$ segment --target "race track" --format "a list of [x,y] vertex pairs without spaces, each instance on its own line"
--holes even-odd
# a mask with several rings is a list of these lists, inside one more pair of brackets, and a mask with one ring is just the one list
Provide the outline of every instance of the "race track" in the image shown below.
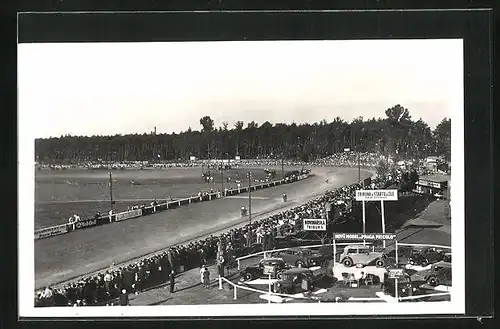
[[[117,264],[128,261],[167,247],[218,232],[248,220],[240,216],[240,206],[248,207],[248,194],[242,194],[235,198],[229,198],[194,204],[151,215],[53,237],[35,241],[35,285],[37,289],[47,285],[51,285],[108,267],[113,263]],[[326,190],[344,186],[358,181],[358,170],[354,168],[319,168],[312,169],[313,176],[303,181],[252,192],[252,218],[256,220],[267,217],[273,212],[279,211],[299,205],[321,194]],[[288,203],[283,203],[280,196],[284,193],[288,193]],[[369,177],[371,173],[361,170],[361,179]]]

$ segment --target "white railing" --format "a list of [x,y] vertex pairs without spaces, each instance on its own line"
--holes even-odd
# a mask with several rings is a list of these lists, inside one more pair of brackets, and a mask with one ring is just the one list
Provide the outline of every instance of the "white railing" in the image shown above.
[[[237,290],[240,289],[254,292],[267,295],[272,295],[280,297],[296,299],[297,299],[317,300],[319,303],[319,299],[316,297],[311,297],[292,295],[277,293],[270,291],[270,288],[268,291],[260,290],[253,288],[248,287],[239,285],[234,283],[227,279],[223,277],[219,277],[219,289],[223,289],[223,281],[229,284],[233,287],[233,299],[236,300],[237,298]],[[267,301],[270,302],[270,300]]]
[[442,292],[444,293],[440,293],[421,295],[412,296],[402,297],[397,298],[401,301],[407,300],[422,299],[420,298],[434,297],[450,295],[451,297],[451,293],[449,292]]
[[451,249],[451,246],[438,245],[426,244],[418,244],[402,243],[398,242],[398,246],[409,246],[420,247],[425,246],[429,247],[442,248]]

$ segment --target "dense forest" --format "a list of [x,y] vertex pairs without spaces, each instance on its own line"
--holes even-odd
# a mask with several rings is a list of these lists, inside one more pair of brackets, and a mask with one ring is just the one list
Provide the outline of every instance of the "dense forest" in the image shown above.
[[88,161],[186,160],[192,155],[201,159],[234,158],[237,154],[243,158],[267,158],[272,157],[308,161],[334,153],[341,152],[346,148],[361,152],[380,152],[406,158],[421,158],[432,155],[442,155],[449,160],[451,148],[451,119],[446,118],[433,130],[422,120],[412,120],[409,110],[399,105],[386,109],[384,118],[372,119],[357,118],[349,123],[338,117],[330,123],[323,119],[320,123],[306,124],[289,124],[264,122],[260,126],[253,121],[246,124],[238,120],[233,127],[228,127],[227,121],[216,127],[214,121],[208,116],[200,118],[200,131],[190,129],[176,134],[141,134],[106,136],[74,136],[68,135],[57,138],[43,138],[35,140],[35,152],[36,160],[43,163],[68,163]]

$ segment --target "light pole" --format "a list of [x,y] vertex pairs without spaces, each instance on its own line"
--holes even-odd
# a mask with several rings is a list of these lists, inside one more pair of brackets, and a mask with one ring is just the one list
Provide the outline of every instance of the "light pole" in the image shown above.
[[221,195],[224,196],[224,183],[223,172],[224,168],[222,163],[220,168],[221,174]]
[[112,212],[113,210],[113,196],[112,191],[113,193],[112,180],[112,173],[110,170],[109,175],[109,182],[110,198],[110,206]]
[[282,179],[284,179],[284,155],[282,152],[281,161],[281,167]]
[[252,213],[251,212],[251,172],[249,172],[247,173],[248,179],[249,197],[248,201],[249,203],[249,224],[251,225]]
[[248,207],[249,225],[249,232],[248,230],[249,238],[249,245],[252,245],[252,232],[251,223],[252,218],[251,205],[251,172],[248,172],[247,174],[248,178],[249,196],[248,203],[249,201]]

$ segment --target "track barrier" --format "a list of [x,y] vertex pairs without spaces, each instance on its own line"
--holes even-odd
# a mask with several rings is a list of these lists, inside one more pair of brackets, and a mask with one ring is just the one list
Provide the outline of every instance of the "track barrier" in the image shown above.
[[[163,211],[198,202],[209,201],[219,198],[217,191],[199,196],[195,196],[169,202],[153,206],[144,207],[140,209],[121,212],[113,214],[111,218],[107,215],[96,218],[90,218],[76,223],[64,224],[54,226],[40,229],[35,231],[34,238],[37,239],[41,239],[68,233],[77,229],[80,229],[93,227],[138,217],[152,214],[156,212]],[[310,175],[300,175],[295,179],[282,179],[275,181],[256,184],[252,186],[253,190],[262,189],[269,187],[297,181],[308,177]],[[249,188],[247,187],[240,187],[242,188],[228,189],[225,195],[233,195],[248,192]]]

